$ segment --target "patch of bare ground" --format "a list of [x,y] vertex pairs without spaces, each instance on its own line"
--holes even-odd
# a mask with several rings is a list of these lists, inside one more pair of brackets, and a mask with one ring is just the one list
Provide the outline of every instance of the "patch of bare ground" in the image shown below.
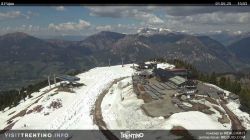
[[[151,99],[150,95],[146,94],[146,92],[142,93],[141,92],[140,96],[142,100],[146,103],[151,102],[152,101],[152,97]],[[139,99],[140,99],[140,98],[139,97]]]
[[49,115],[48,111],[47,113],[44,113],[44,116]]
[[201,112],[202,112],[209,115],[215,114],[215,112],[208,109],[204,109],[206,110],[201,110]]
[[104,122],[101,109],[101,104],[104,97],[109,91],[109,90],[113,85],[126,78],[128,77],[122,77],[124,78],[120,78],[116,79],[100,94],[95,102],[95,104],[90,113],[90,115],[93,115],[93,121],[98,127],[106,138],[110,140],[120,140],[109,130],[108,129],[105,122]]
[[[146,115],[153,118],[156,116],[153,116],[149,113],[147,109],[146,110],[144,106],[141,106],[141,108],[145,114]],[[173,114],[175,113],[169,112],[171,113],[167,113],[169,114],[161,117],[164,117],[164,119],[170,118],[169,117]]]
[[145,103],[147,103],[152,101],[152,97],[151,99],[150,95],[147,94],[144,88],[141,84],[137,84],[137,86],[133,88],[137,88],[136,92],[137,90],[137,98],[140,99],[144,100]]
[[55,95],[59,93],[58,92],[54,92],[54,93],[49,95],[50,97]]
[[35,98],[36,99],[43,96],[44,94],[48,93],[54,89],[58,87],[54,87],[45,91],[40,95]]
[[196,100],[200,100],[205,98],[201,96],[200,96],[195,96],[194,99]]
[[[47,93],[56,88],[57,87],[52,88],[48,90],[44,91],[45,92],[33,99],[38,99],[30,105],[25,109],[16,114],[7,120],[7,124],[10,124],[5,128],[9,130],[9,127],[11,129],[17,121],[13,123],[12,123],[15,118],[24,116],[26,113],[29,107],[35,104],[41,99],[43,95]],[[14,113],[16,112],[11,112],[9,115],[13,114]],[[31,113],[30,111],[29,113]]]
[[12,128],[15,124],[17,121],[11,123],[2,130],[0,130],[0,134],[12,129]]
[[171,132],[172,134],[177,136],[181,136],[182,137],[177,140],[194,140],[195,138],[190,134],[188,130],[181,126],[175,126],[170,130],[170,134]]
[[51,109],[52,108],[57,109],[62,107],[62,105],[61,100],[57,99],[59,100],[53,101],[51,103],[47,108]]
[[41,112],[44,108],[42,105],[38,105],[36,106],[32,109],[27,111],[27,114],[29,114],[33,112],[37,112],[37,113]]
[[222,124],[226,123],[230,123],[230,120],[223,110],[221,109],[217,106],[213,105],[212,107],[220,113],[221,116],[222,114],[222,117],[218,118],[218,121]]
[[[21,111],[15,115],[11,117],[11,118],[7,120],[7,124],[11,124],[9,123],[13,122],[14,119],[18,117],[21,117],[25,115],[27,110],[28,110],[28,108],[38,102],[42,97],[40,97],[40,98],[35,101],[35,102],[30,105],[25,109]],[[13,112],[8,115],[15,113],[16,112]]]
[[13,120],[9,120],[11,121],[7,121],[7,124],[9,124],[13,122]]
[[222,115],[226,114],[225,113],[224,111],[217,106],[213,105],[211,106],[216,110]]
[[137,86],[140,91],[145,91],[144,87],[142,85],[138,84]]
[[17,111],[14,111],[10,113],[7,115],[9,116],[15,113]]
[[224,100],[224,97],[220,96],[219,97],[221,101],[221,103],[228,104],[228,102],[225,98]]
[[246,128],[243,126],[241,122],[235,114],[230,110],[229,110],[224,101],[221,101],[220,104],[226,112],[229,117],[231,121],[231,125],[232,133],[230,136],[231,137],[241,137],[243,139],[242,137],[245,137],[246,133]]
[[246,129],[241,123],[241,122],[235,114],[230,110],[228,108],[224,103],[225,102],[221,101],[220,104],[221,105],[228,115],[231,121],[232,125],[232,127],[231,125],[232,130],[245,130]]
[[205,105],[206,104],[197,103],[190,101],[186,101],[191,104],[192,104],[191,110],[195,111],[199,111],[209,115],[214,114],[215,114],[215,112],[210,110],[210,107]]
[[164,116],[163,115],[164,119],[168,119],[170,116],[174,114],[175,113],[169,113],[169,114]]
[[68,87],[58,87],[58,89],[54,92],[62,92],[75,93],[73,90]]
[[218,120],[221,124],[230,123],[230,121],[228,117],[226,117],[228,116],[224,114],[224,116],[223,114],[221,118],[218,118]]
[[27,110],[28,109],[25,109],[21,111],[20,112],[13,116],[9,119],[8,118],[7,122],[11,121],[17,117],[21,117],[25,115]]
[[217,101],[216,100],[209,97],[205,97],[206,100],[213,104],[219,105]]
[[29,107],[37,103],[38,103],[38,101],[43,97],[41,97],[38,99],[29,106]]

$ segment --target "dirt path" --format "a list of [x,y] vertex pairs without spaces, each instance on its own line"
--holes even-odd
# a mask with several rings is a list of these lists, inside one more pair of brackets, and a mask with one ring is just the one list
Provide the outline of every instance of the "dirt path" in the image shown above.
[[241,139],[246,136],[246,129],[242,124],[236,115],[230,110],[228,108],[224,102],[220,102],[220,104],[226,112],[228,115],[230,119],[232,124],[231,128],[232,130],[232,134],[229,136],[232,137],[234,140],[234,138]]
[[236,115],[231,111],[230,111],[226,105],[222,102],[220,102],[220,104],[226,112],[228,115],[232,123],[231,129],[232,128],[234,130],[245,130],[245,129],[244,125],[243,127],[240,121]]
[[108,129],[105,122],[104,122],[101,109],[101,104],[104,97],[108,92],[111,87],[115,84],[124,79],[128,77],[123,77],[121,78],[115,79],[110,85],[110,86],[105,89],[98,97],[95,103],[95,107],[93,108],[91,112],[93,113],[93,120],[94,122],[99,128],[106,138],[110,140],[119,140],[119,138],[118,138],[109,130]]

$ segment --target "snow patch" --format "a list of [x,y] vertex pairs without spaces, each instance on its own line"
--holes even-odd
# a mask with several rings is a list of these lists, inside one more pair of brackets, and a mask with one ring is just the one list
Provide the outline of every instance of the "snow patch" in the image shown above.
[[244,112],[239,109],[240,105],[240,104],[234,101],[230,101],[227,105],[228,108],[236,115],[237,115],[238,119],[242,122],[242,124],[246,129],[250,129],[250,115],[248,113]]
[[166,69],[171,69],[175,68],[175,66],[167,63],[159,63],[158,65],[157,63],[157,68]]

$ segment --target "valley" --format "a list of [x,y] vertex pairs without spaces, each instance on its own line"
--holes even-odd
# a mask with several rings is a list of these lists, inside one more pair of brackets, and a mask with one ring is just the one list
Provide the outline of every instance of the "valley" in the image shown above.
[[[130,63],[134,61],[139,62],[158,57],[163,57],[166,59],[179,59],[194,65],[197,69],[209,74],[213,72],[219,73],[234,72],[239,72],[249,68],[249,62],[248,47],[240,44],[249,44],[244,42],[249,39],[243,39],[236,42],[227,47],[207,36],[201,36],[191,35],[165,30],[145,28],[146,29],[142,30],[135,34],[123,34],[114,32],[104,31],[98,33],[87,37],[81,41],[68,41],[55,39],[53,40],[45,40],[37,38],[21,32],[11,33],[0,36],[0,76],[1,80],[0,89],[4,90],[20,88],[42,80],[52,73],[59,74],[68,73],[76,71],[83,71],[98,66],[108,66],[108,59],[111,59],[111,65],[121,64],[121,58],[124,58],[124,63]],[[246,55],[240,55],[242,51]],[[238,46],[243,49],[238,49]]]

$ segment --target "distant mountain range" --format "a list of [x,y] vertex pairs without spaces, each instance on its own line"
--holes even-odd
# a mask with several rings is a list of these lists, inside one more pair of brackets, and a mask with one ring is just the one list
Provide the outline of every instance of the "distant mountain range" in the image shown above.
[[38,38],[45,39],[49,39],[49,40],[51,39],[56,40],[54,39],[58,40],[73,41],[79,41],[83,40],[88,36],[78,35],[60,35],[58,36],[37,36]]
[[235,54],[238,59],[241,59],[239,60],[247,64],[250,64],[250,37],[245,37],[247,38],[244,38],[240,40],[235,42],[228,46],[228,49]]
[[250,37],[250,33],[249,32],[243,33],[239,31],[240,32],[232,32],[234,33],[227,31],[219,31],[221,32],[207,34],[207,36],[211,37],[213,39],[218,41],[223,44],[223,45],[228,46],[233,43],[245,38]]
[[3,90],[19,87],[32,83],[37,80],[46,78],[50,73],[54,73],[58,74],[76,70],[88,69],[94,67],[107,65],[110,57],[112,65],[121,63],[121,57],[123,57],[126,63],[130,63],[135,60],[138,62],[152,58],[159,57],[164,57],[170,59],[176,58],[181,59],[193,64],[200,70],[206,72],[216,72],[220,73],[227,72],[234,72],[249,67],[250,61],[250,55],[249,38],[244,38],[237,41],[228,46],[223,45],[219,42],[207,36],[190,35],[171,31],[166,29],[153,29],[145,28],[134,34],[123,34],[114,32],[104,31],[98,33],[90,36],[80,41],[73,41],[58,39],[41,39],[19,32],[7,34],[0,36],[0,89]]

